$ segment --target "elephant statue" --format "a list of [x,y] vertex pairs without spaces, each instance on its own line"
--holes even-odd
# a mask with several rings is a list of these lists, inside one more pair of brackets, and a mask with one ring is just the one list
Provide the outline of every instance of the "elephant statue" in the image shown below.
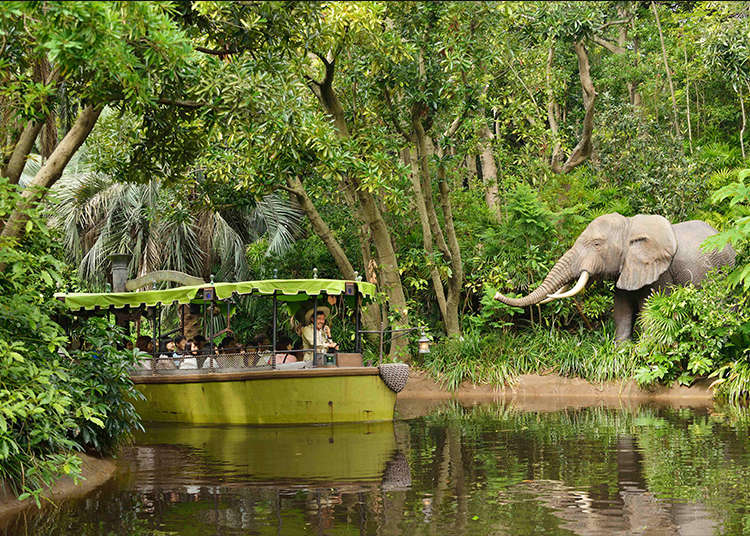
[[[703,252],[700,246],[702,241],[718,232],[706,222],[695,220],[672,224],[664,217],[656,215],[623,216],[618,213],[610,213],[594,219],[581,234],[570,249],[559,259],[538,288],[522,298],[509,298],[497,292],[495,299],[512,306],[523,307],[573,296],[582,291],[590,278],[616,280],[614,299],[615,339],[621,341],[631,338],[635,317],[652,291],[676,285],[692,284],[699,286],[708,272],[722,266],[734,266],[736,252],[729,244],[720,251]],[[564,285],[577,279],[573,289],[565,291]]]

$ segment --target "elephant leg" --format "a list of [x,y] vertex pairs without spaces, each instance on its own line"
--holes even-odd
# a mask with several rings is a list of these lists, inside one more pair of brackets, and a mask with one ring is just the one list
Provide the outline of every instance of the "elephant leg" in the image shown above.
[[631,338],[632,334],[634,314],[636,310],[635,304],[630,292],[616,289],[614,296],[614,317],[616,329],[615,336],[615,341],[620,342]]

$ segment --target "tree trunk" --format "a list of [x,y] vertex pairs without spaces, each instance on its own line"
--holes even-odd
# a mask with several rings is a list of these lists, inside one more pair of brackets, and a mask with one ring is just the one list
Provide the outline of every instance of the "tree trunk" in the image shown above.
[[[391,240],[390,233],[372,195],[360,189],[356,189],[357,196],[362,206],[362,213],[366,222],[370,227],[380,263],[380,272],[383,289],[389,299],[390,308],[396,313],[398,319],[394,323],[394,329],[408,326],[408,309],[405,296],[401,282],[396,255]],[[396,356],[405,361],[409,361],[408,348],[408,340],[404,337],[394,338],[391,347],[391,356]]]
[[352,280],[355,278],[354,269],[340,244],[327,224],[322,218],[306,192],[302,183],[298,177],[287,176],[287,185],[293,192],[301,208],[310,221],[314,231],[318,237],[322,240],[344,278]]
[[654,14],[660,39],[663,60],[671,97],[673,112],[673,123],[675,131],[675,134],[680,135],[677,106],[671,72],[669,68],[666,50],[664,40],[657,8],[655,3],[651,2],[651,7]]
[[688,66],[688,62],[686,46],[686,42],[683,40],[683,49],[685,65],[686,81],[685,97],[686,101],[686,112],[687,118],[688,136],[690,153],[693,154],[693,144],[692,129],[691,120],[689,91],[690,91],[689,81]]
[[561,161],[562,157],[561,150],[561,143],[559,137],[559,126],[558,121],[560,110],[554,96],[551,77],[552,73],[552,66],[554,55],[554,47],[552,44],[549,48],[546,66],[547,112],[547,117],[552,137],[552,149],[550,159],[550,165],[553,172],[559,173],[561,169]]
[[18,184],[28,157],[33,147],[33,145],[43,125],[42,122],[32,120],[27,123],[17,141],[6,166],[2,171],[2,175],[8,178],[10,184]]
[[415,108],[412,115],[412,126],[417,155],[420,179],[414,181],[415,196],[422,226],[424,247],[428,256],[433,255],[433,241],[437,240],[438,246],[446,262],[451,266],[451,272],[446,290],[443,284],[436,266],[430,266],[433,284],[447,334],[452,337],[460,334],[460,326],[458,318],[458,309],[463,282],[463,270],[460,249],[455,232],[450,197],[450,189],[446,181],[444,165],[442,161],[443,149],[436,144],[437,156],[441,161],[438,165],[439,190],[445,225],[447,241],[440,226],[432,199],[433,194],[429,168],[427,161],[430,150],[427,136],[422,126],[419,109]]
[[497,172],[497,168],[492,147],[492,133],[487,125],[483,123],[482,127],[479,132],[479,143],[482,180],[484,185],[485,201],[489,209],[500,219],[500,205]]
[[183,334],[188,340],[192,339],[201,334],[202,314],[194,314],[190,312],[190,305],[184,304],[178,307],[183,329]]
[[425,193],[422,188],[422,184],[421,175],[423,166],[426,166],[426,160],[424,140],[420,140],[415,135],[415,143],[417,159],[416,162],[412,162],[412,171],[411,176],[413,188],[415,196],[415,202],[420,219],[423,237],[423,246],[427,257],[426,261],[429,267],[432,281],[441,317],[445,320],[447,316],[447,312],[445,291],[440,276],[439,271],[432,258],[434,250],[433,247],[433,241],[425,199]]
[[[380,287],[377,275],[377,262],[371,257],[371,237],[369,228],[366,224],[360,223],[360,244],[364,270],[364,279]],[[373,304],[363,310],[363,316],[362,320],[368,331],[372,331],[380,329],[382,320],[384,328],[388,328],[388,320],[387,315],[381,315],[381,307]],[[374,342],[376,337],[373,333],[370,338]]]
[[[364,223],[369,226],[379,262],[382,287],[388,298],[390,308],[395,311],[399,320],[393,328],[408,326],[408,309],[398,267],[397,259],[388,227],[377,204],[373,194],[368,191],[360,189],[355,181],[344,181],[350,195],[359,202],[359,210],[354,211]],[[335,70],[335,58],[329,54],[326,58],[319,56],[326,69],[324,81],[320,82],[311,81],[310,86],[325,111],[332,117],[339,137],[350,137],[343,108],[332,86]],[[408,361],[408,340],[402,336],[393,340],[391,347],[391,356],[396,356]]]
[[[50,156],[57,145],[57,134],[54,115],[51,111],[43,121],[30,120],[25,126],[14,146],[11,154],[0,174],[8,178],[11,184],[18,184],[28,157],[42,128],[46,126],[42,153],[45,160]],[[46,85],[56,85],[60,78],[60,70],[59,65],[52,70],[48,60],[45,55],[34,64],[33,79],[35,83]],[[46,103],[48,97],[44,97],[41,102],[35,104],[41,109]]]
[[[71,158],[83,143],[95,125],[103,108],[86,105],[80,113],[74,125],[59,144],[22,194],[22,199],[16,207],[6,222],[0,235],[4,241],[17,240],[22,237],[27,219],[27,211],[35,204],[46,195],[46,190],[54,184],[60,177]],[[0,266],[0,271],[5,267]]]
[[458,310],[464,277],[461,254],[455,230],[449,189],[442,164],[439,169],[439,190],[445,225],[446,234],[451,252],[451,266],[452,272],[449,278],[448,291],[446,299],[446,329],[448,336],[460,336],[460,328]]
[[590,156],[592,152],[592,139],[594,120],[594,106],[596,98],[596,93],[590,73],[590,66],[588,56],[583,41],[577,41],[574,46],[578,60],[579,76],[582,88],[585,112],[581,137],[578,143],[571,154],[568,159],[562,167],[562,173],[567,173],[577,166],[586,161]]

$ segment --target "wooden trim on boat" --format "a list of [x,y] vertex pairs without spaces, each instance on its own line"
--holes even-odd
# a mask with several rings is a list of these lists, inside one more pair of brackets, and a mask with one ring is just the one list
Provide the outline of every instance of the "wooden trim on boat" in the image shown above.
[[360,376],[375,376],[379,375],[378,367],[332,367],[326,368],[287,370],[274,370],[231,372],[212,372],[184,374],[172,374],[140,375],[130,376],[134,384],[171,384],[253,380],[294,378],[329,377]]

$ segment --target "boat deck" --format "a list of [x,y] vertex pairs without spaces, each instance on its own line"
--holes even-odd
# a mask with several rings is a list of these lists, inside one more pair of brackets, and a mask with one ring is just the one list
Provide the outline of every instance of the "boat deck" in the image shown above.
[[213,369],[183,370],[159,370],[156,375],[149,371],[141,371],[131,374],[131,378],[134,384],[193,383],[238,381],[295,378],[308,378],[358,376],[379,376],[379,367],[363,367],[330,367],[280,370],[267,367],[260,369],[245,370],[239,369],[225,369],[221,370]]

